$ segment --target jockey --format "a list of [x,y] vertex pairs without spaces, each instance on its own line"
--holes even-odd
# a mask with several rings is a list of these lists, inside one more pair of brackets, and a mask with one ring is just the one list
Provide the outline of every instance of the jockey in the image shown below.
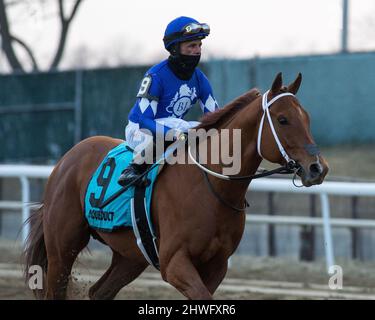
[[[137,99],[128,116],[128,123],[125,130],[126,140],[129,146],[135,150],[135,155],[132,163],[123,172],[118,181],[119,184],[125,186],[134,180],[148,168],[147,163],[138,163],[137,156],[148,147],[153,145],[153,139],[158,134],[163,134],[164,138],[168,132],[172,133],[173,139],[179,139],[180,135],[186,133],[191,128],[197,126],[200,122],[194,121],[188,121],[182,120],[191,107],[198,102],[203,112],[211,112],[217,109],[218,105],[213,95],[211,86],[207,78],[197,66],[201,56],[201,40],[209,35],[210,29],[207,24],[199,22],[192,18],[182,16],[171,21],[166,28],[163,40],[165,48],[170,54],[169,58],[150,68],[146,73],[142,81],[137,95]],[[142,145],[141,150],[136,148]]]

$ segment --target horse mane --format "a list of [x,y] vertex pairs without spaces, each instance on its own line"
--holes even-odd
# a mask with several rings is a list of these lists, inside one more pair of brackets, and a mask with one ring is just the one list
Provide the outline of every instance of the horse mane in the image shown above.
[[225,121],[233,116],[233,115],[253,101],[257,97],[260,95],[260,91],[256,88],[254,88],[229,103],[224,107],[213,112],[207,113],[200,119],[201,124],[197,126],[196,129],[202,128],[207,130],[211,128],[217,128]]

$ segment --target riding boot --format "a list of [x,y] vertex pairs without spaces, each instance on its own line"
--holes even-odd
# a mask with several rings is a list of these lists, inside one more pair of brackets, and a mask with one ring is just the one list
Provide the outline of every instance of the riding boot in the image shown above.
[[[118,183],[122,186],[126,186],[128,185],[134,181],[140,176],[148,169],[150,165],[146,163],[138,164],[133,162],[123,171],[118,180]],[[146,176],[145,176],[134,183],[139,186],[147,186],[148,180]]]

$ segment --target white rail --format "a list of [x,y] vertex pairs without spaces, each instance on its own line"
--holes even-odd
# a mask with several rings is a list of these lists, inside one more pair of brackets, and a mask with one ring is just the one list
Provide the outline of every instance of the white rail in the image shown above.
[[[358,227],[375,228],[375,220],[353,219],[330,219],[330,212],[329,195],[375,197],[375,183],[332,182],[328,181],[320,185],[307,188],[304,187],[298,188],[293,185],[290,179],[263,179],[253,180],[249,189],[252,191],[296,193],[309,194],[318,194],[320,197],[322,218],[297,217],[285,216],[247,215],[247,222],[258,223],[286,224],[309,225],[322,225],[324,230],[325,245],[327,269],[334,264],[334,256],[331,229],[332,226],[348,227]],[[53,166],[19,165],[0,165],[0,177],[16,178],[20,179],[22,190],[22,198],[21,202],[9,201],[0,201],[0,209],[18,209],[22,208],[22,220],[24,221],[30,216],[30,191],[29,180],[33,178],[43,178],[47,179],[53,170]],[[22,233],[22,240],[24,241],[29,231],[27,224]]]
[[[53,166],[20,165],[0,165],[0,177],[9,178],[18,178],[20,181],[22,190],[22,194],[21,203],[13,201],[0,201],[0,208],[15,209],[22,208],[22,221],[23,223],[27,220],[30,215],[30,179],[35,178],[42,178],[47,179],[53,170]],[[22,241],[25,242],[30,228],[29,224],[26,224],[22,230]]]
[[[318,226],[322,226],[324,222],[322,218],[313,217],[295,216],[277,215],[277,216],[254,214],[247,215],[246,220],[249,223],[254,223],[284,225],[303,225]],[[359,219],[337,218],[331,218],[330,223],[331,227],[361,228],[375,228],[375,219]]]
[[327,181],[320,185],[312,186],[308,188],[304,187],[298,188],[293,185],[290,179],[258,179],[251,182],[250,189],[253,191],[263,191],[284,192],[291,193],[314,194],[343,195],[341,196],[375,196],[375,183],[349,182],[337,182]]
[[[298,222],[304,222],[300,224],[311,224],[319,221],[321,226],[323,225],[325,249],[327,269],[329,273],[330,267],[335,264],[331,230],[332,222],[330,216],[330,207],[328,195],[357,196],[367,196],[371,197],[375,196],[375,183],[332,182],[328,181],[320,185],[313,186],[308,188],[304,187],[298,188],[293,185],[290,179],[260,179],[252,181],[249,190],[254,191],[295,193],[308,194],[318,194],[320,197],[322,219],[318,220],[309,220],[305,217],[305,221],[301,221],[301,217],[288,217],[289,223],[294,220],[294,223]],[[340,223],[350,227],[358,227],[359,225],[368,227],[373,226],[375,220],[368,223],[370,221],[362,220],[352,221],[352,219],[335,219],[335,223],[341,222]],[[284,222],[288,221],[285,218],[273,216],[273,221]],[[251,214],[247,219],[247,221],[256,220],[256,217],[252,218]],[[263,222],[269,222],[269,219],[264,218]],[[258,222],[262,220],[258,217]]]
[[19,178],[22,176],[24,176],[28,178],[48,178],[52,171],[54,167],[52,166],[27,165],[0,165],[0,177],[8,177]]

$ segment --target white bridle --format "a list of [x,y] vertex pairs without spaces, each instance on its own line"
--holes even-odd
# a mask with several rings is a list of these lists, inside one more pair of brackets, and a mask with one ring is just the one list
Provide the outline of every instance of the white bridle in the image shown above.
[[267,92],[263,94],[262,99],[262,103],[263,115],[261,119],[259,128],[258,132],[257,147],[258,154],[263,158],[264,158],[261,153],[261,141],[265,115],[267,115],[268,121],[273,135],[279,150],[282,155],[283,156],[287,163],[294,162],[288,155],[282,145],[279,139],[275,130],[269,110],[269,109],[274,102],[281,98],[285,96],[294,96],[294,94],[290,93],[289,92],[280,94],[271,99],[268,103],[267,101],[267,97],[269,92],[269,89]]
[[[274,128],[272,120],[270,114],[269,109],[274,102],[282,97],[287,96],[295,96],[291,93],[283,93],[276,96],[267,103],[267,98],[269,91],[265,92],[262,97],[262,101],[263,115],[260,124],[258,132],[257,145],[257,150],[259,155],[263,158],[260,150],[262,133],[264,122],[265,115],[267,114],[270,126],[272,132],[279,149],[282,155],[287,162],[287,164],[294,163],[296,162],[288,156],[279,139]],[[200,164],[192,155],[190,145],[188,147],[188,152],[189,156],[194,163],[201,169],[209,174],[222,179],[226,180],[230,180],[230,177],[213,171]]]

